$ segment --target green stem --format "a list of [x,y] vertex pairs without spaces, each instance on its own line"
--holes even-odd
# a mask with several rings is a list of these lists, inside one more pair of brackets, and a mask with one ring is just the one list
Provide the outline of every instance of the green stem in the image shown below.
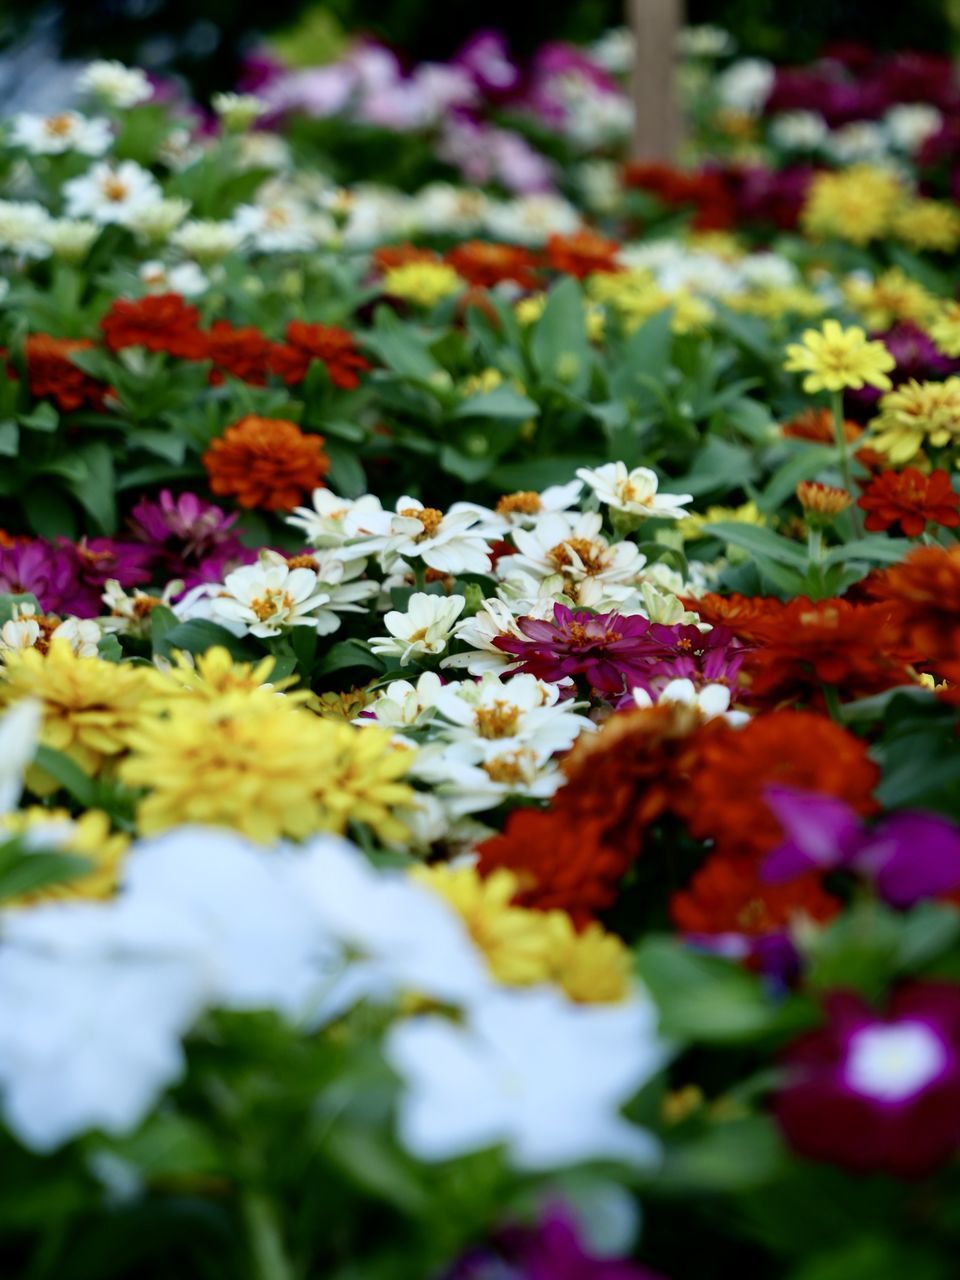
[[848,447],[845,432],[845,422],[843,410],[843,392],[835,392],[831,395],[835,438],[839,453],[844,486],[852,498],[853,491]]
[[823,683],[822,687],[825,703],[830,716],[836,723],[843,724],[842,708],[836,687],[834,685]]
[[819,565],[823,558],[824,553],[823,534],[821,527],[808,527],[808,557],[812,565]]
[[251,1280],[295,1280],[295,1270],[286,1252],[275,1207],[265,1195],[254,1190],[246,1190],[242,1198],[242,1210],[249,1249],[249,1264]]

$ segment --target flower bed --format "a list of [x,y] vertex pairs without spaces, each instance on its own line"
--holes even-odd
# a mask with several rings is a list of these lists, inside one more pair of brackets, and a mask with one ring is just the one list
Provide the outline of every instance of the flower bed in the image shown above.
[[[320,74],[273,71],[260,97],[221,95],[214,127],[130,68],[95,63],[82,74],[85,110],[10,121],[3,147],[0,466],[0,1088],[2,1257],[10,1276],[484,1278],[711,1279],[738,1273],[803,1280],[951,1275],[960,1120],[960,750],[960,498],[953,483],[960,446],[960,218],[950,197],[958,95],[932,62],[831,60],[792,74],[730,58],[719,32],[685,37],[701,161],[677,170],[623,164],[623,36],[588,54],[546,49],[525,78],[487,36],[451,66],[404,75],[369,48]],[[471,144],[458,153],[411,104],[439,91],[474,94],[458,127],[521,138],[538,181],[513,183]],[[420,156],[407,189],[373,183],[358,159],[347,186],[317,160],[349,153],[376,124]],[[426,170],[477,159],[468,187]],[[304,112],[323,86],[344,91],[336,110]],[[520,154],[499,136],[497,164]]]

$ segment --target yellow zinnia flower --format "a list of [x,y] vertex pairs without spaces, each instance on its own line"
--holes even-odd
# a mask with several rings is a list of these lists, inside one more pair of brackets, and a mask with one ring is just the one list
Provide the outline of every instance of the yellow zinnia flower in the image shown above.
[[494,977],[507,986],[525,986],[551,981],[562,988],[572,1000],[583,1003],[615,1002],[628,994],[630,973],[629,952],[621,940],[594,922],[579,934],[563,910],[539,911],[513,905],[520,881],[512,871],[500,868],[484,879],[473,866],[438,865],[414,868],[410,873],[415,879],[447,900],[462,918],[474,942],[483,953]]
[[960,358],[960,302],[952,301],[944,303],[930,324],[927,332],[941,353],[951,358]]
[[920,326],[930,321],[937,311],[938,299],[917,282],[911,279],[899,268],[895,267],[883,273],[873,281],[849,277],[843,284],[843,290],[846,298],[869,330],[885,330],[900,321]]
[[[270,677],[276,665],[274,656],[267,656],[255,664],[235,661],[227,649],[221,646],[214,646],[204,652],[195,656],[180,651],[173,653],[173,663],[156,678],[155,687],[164,698],[184,696],[210,700],[232,692],[247,693],[262,689],[284,692],[297,681],[294,675],[271,682]],[[304,701],[310,696],[306,691],[287,695],[297,701]]]
[[887,234],[896,209],[903,200],[903,190],[897,177],[888,170],[860,164],[839,172],[827,172],[816,174],[810,184],[800,219],[802,228],[810,235],[823,238],[836,237],[858,245],[864,245]]
[[881,341],[868,341],[864,330],[856,325],[845,329],[835,320],[827,319],[820,330],[808,329],[803,333],[801,342],[787,345],[784,368],[788,372],[805,372],[803,387],[806,392],[813,393],[823,390],[838,392],[847,388],[860,389],[866,384],[885,390],[892,386],[886,372],[895,368],[895,361]]
[[150,835],[189,822],[233,828],[266,845],[284,837],[301,839],[319,831],[345,832],[349,821],[363,822],[384,840],[401,840],[408,830],[390,811],[409,802],[412,789],[399,781],[410,763],[413,751],[394,747],[390,734],[375,727],[363,730],[317,717],[269,690],[229,694],[213,699],[171,699],[165,715],[148,718],[131,740],[132,752],[119,771],[125,784],[147,790],[137,807],[138,831]]
[[65,852],[82,856],[93,864],[90,870],[76,879],[53,884],[36,891],[5,901],[4,906],[25,906],[50,901],[90,899],[95,900],[111,897],[117,886],[120,866],[130,843],[129,837],[121,833],[112,832],[109,815],[99,810],[89,810],[75,818],[65,809],[49,809],[36,806],[23,810],[11,812],[0,816],[0,840],[15,836],[29,836],[32,844],[45,851]]
[[914,250],[952,253],[960,243],[960,213],[947,203],[931,199],[915,198],[903,203],[894,215],[891,229],[893,234]]
[[684,540],[691,540],[700,536],[704,527],[709,524],[724,522],[737,522],[758,527],[765,527],[768,522],[767,518],[754,501],[749,501],[735,508],[717,505],[711,506],[703,513],[691,513],[676,524],[675,528]]
[[921,383],[912,379],[882,397],[879,403],[879,415],[868,424],[868,429],[875,437],[869,441],[873,448],[887,455],[891,464],[897,466],[912,459],[926,443],[936,448],[960,443],[960,377],[951,377],[940,383],[930,382]]
[[[45,654],[34,648],[8,652],[0,676],[0,702],[8,704],[27,696],[43,703],[44,713],[40,742],[66,755],[92,777],[107,769],[127,750],[133,733],[141,721],[144,705],[151,692],[151,673],[145,668],[125,663],[113,663],[97,657],[77,657],[68,641],[53,640]],[[59,784],[36,764],[27,771],[27,785],[38,795],[49,795]]]
[[438,262],[420,262],[414,261],[389,269],[384,275],[383,290],[388,296],[428,308],[457,293],[463,285],[463,281],[451,265]]

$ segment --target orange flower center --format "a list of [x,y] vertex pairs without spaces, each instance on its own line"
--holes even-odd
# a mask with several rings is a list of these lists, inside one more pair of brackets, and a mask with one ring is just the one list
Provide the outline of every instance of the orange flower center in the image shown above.
[[268,588],[263,596],[258,597],[251,601],[250,607],[259,621],[265,621],[275,614],[288,611],[293,608],[294,604],[293,598],[288,593],[276,588]]
[[127,185],[117,176],[111,176],[104,179],[101,185],[101,191],[105,198],[113,202],[119,203],[126,199],[129,193]]
[[498,700],[491,707],[480,707],[476,709],[475,718],[477,729],[481,737],[488,739],[495,739],[512,735],[516,729],[520,714],[519,708],[503,701]]
[[593,575],[601,572],[604,567],[604,549],[587,538],[572,538],[556,545],[547,553],[547,557],[559,572],[573,563],[572,551],[578,557],[586,574]]
[[505,516],[514,513],[526,515],[537,515],[542,509],[542,502],[539,494],[534,491],[520,491],[500,497],[496,505],[496,511],[498,515]]
[[59,138],[69,136],[73,127],[73,120],[69,113],[60,113],[47,117],[44,121],[44,130],[49,136]]
[[318,565],[314,556],[308,553],[304,553],[287,558],[287,565],[289,569],[304,568],[315,570]]
[[435,508],[425,507],[423,508],[406,508],[398,512],[401,516],[418,520],[423,526],[423,530],[415,540],[420,541],[435,534],[443,518],[443,512]]

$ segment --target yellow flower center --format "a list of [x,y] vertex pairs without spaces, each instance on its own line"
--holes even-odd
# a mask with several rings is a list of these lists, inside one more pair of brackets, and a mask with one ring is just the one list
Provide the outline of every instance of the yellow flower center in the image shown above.
[[573,564],[572,550],[578,557],[587,575],[593,575],[601,572],[604,568],[603,549],[589,539],[583,538],[572,538],[556,545],[547,553],[547,557],[559,572]]
[[506,516],[511,514],[536,515],[542,510],[542,502],[539,494],[534,491],[519,491],[511,494],[502,496],[498,501],[496,507],[496,514]]
[[288,593],[278,588],[268,588],[263,595],[256,598],[250,602],[250,607],[260,622],[265,621],[276,614],[288,611],[294,607],[294,600]]
[[418,535],[416,540],[419,541],[432,536],[436,533],[443,518],[443,512],[435,508],[423,507],[425,508],[406,508],[398,512],[401,516],[418,520],[423,526],[423,532]]
[[512,735],[515,731],[519,720],[520,712],[519,708],[498,699],[491,707],[480,707],[476,709],[475,719],[478,732],[483,739],[495,739]]

